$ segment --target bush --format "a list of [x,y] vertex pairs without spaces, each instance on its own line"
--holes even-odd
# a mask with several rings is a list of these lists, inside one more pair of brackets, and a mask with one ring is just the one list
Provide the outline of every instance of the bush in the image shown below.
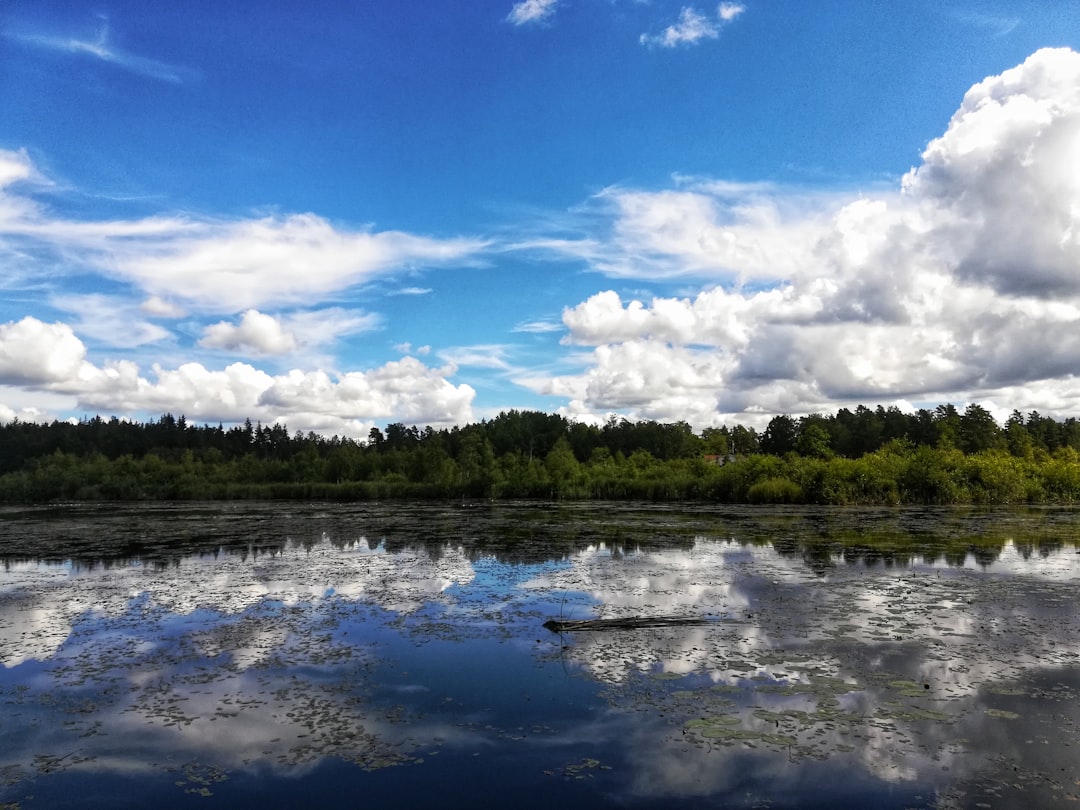
[[759,504],[794,504],[803,502],[803,493],[801,488],[794,482],[786,478],[768,478],[751,486],[747,493],[747,498],[750,503]]

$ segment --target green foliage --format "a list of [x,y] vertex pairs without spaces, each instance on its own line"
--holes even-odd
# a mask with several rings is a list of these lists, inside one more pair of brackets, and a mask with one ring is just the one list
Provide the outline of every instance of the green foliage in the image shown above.
[[748,490],[747,499],[750,503],[759,504],[789,504],[802,503],[803,493],[798,484],[786,478],[769,478],[752,485]]
[[0,426],[0,500],[11,502],[87,500],[302,498],[306,499],[491,498],[701,500],[721,502],[859,504],[1080,502],[1080,423],[1015,412],[1000,430],[986,410],[973,404],[962,413],[948,405],[907,415],[894,408],[840,410],[834,415],[774,418],[762,436],[743,426],[704,429],[699,437],[683,422],[668,425],[612,418],[602,426],[573,423],[558,415],[512,411],[485,422],[447,430],[393,424],[371,430],[366,442],[289,433],[284,425],[194,426],[169,414],[145,424],[100,419],[43,425],[15,422]]

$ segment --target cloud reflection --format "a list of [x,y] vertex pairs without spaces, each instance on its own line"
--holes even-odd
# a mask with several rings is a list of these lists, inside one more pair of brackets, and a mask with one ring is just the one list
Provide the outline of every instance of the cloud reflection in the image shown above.
[[[1069,546],[1036,553],[1025,542],[1003,541],[993,558],[896,557],[892,565],[868,563],[869,552],[810,553],[804,539],[818,529],[795,518],[782,534],[766,524],[650,545],[601,541],[530,549],[506,562],[450,537],[445,522],[426,526],[426,544],[402,541],[411,529],[394,527],[392,544],[351,531],[346,542],[318,532],[259,553],[192,554],[157,564],[134,560],[103,564],[9,562],[0,577],[0,692],[4,707],[0,741],[19,780],[60,771],[132,773],[199,763],[210,770],[184,771],[184,790],[213,790],[213,779],[263,769],[300,777],[331,758],[370,769],[415,762],[440,750],[447,758],[497,749],[509,766],[576,780],[583,768],[607,793],[624,799],[743,796],[747,802],[796,803],[807,784],[848,807],[873,803],[885,784],[909,805],[985,783],[1007,762],[1032,796],[1043,797],[1058,754],[1023,740],[1080,745],[1080,627],[1074,597],[1080,559]],[[560,610],[572,617],[707,616],[711,624],[550,636],[540,625]],[[668,531],[642,517],[643,533]],[[1078,779],[1074,763],[1054,766]]]

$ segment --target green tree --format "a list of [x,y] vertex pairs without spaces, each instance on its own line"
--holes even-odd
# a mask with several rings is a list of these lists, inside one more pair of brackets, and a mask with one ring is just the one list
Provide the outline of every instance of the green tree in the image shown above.
[[761,437],[760,446],[762,452],[779,456],[794,450],[797,439],[797,429],[795,421],[791,417],[784,415],[779,415],[772,418]]
[[966,454],[971,454],[993,449],[1002,449],[1006,445],[1002,439],[1000,429],[990,412],[981,406],[973,403],[968,405],[963,414],[956,420],[958,447]]
[[462,439],[457,460],[463,494],[479,497],[492,497],[498,478],[498,471],[491,442],[478,431],[474,430],[465,433]]
[[555,494],[559,497],[573,496],[578,490],[581,480],[581,466],[574,454],[570,444],[566,437],[560,437],[545,458],[544,463]]
[[826,429],[820,424],[812,423],[802,429],[796,442],[795,451],[800,455],[808,457],[823,459],[831,458],[834,454],[830,444],[830,436]]

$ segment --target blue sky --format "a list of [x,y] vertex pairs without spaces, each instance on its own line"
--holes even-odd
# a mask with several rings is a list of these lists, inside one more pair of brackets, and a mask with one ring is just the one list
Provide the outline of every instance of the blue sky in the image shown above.
[[1013,409],[1080,415],[1080,329],[1080,15],[1074,2],[682,2],[623,0],[316,2],[308,5],[120,2],[84,3],[5,0],[0,15],[0,420],[185,414],[196,422],[284,421],[290,428],[360,436],[387,422],[447,425],[489,417],[506,408],[536,408],[590,421],[614,414],[710,426],[854,406],[979,401],[1001,417]]

